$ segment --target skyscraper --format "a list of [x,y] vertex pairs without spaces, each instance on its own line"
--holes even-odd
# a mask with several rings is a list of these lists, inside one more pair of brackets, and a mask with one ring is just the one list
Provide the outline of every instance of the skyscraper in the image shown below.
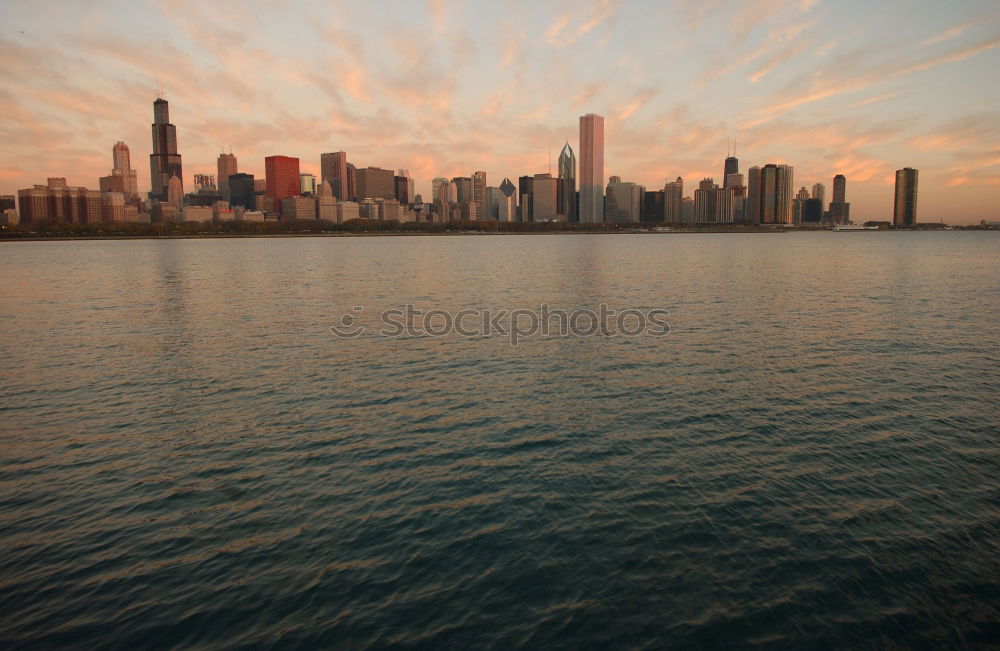
[[348,163],[346,157],[346,152],[325,153],[321,154],[321,182],[329,182],[334,194],[338,201],[353,200],[353,195],[348,194]]
[[175,175],[181,183],[181,188],[183,192],[181,155],[177,153],[176,127],[169,122],[169,106],[167,101],[160,97],[154,101],[154,122],[151,126],[152,134],[152,151],[150,158],[151,199],[167,200],[170,180]]
[[677,177],[675,181],[667,181],[664,188],[664,206],[665,222],[670,223],[677,224],[681,222],[682,218],[683,189],[683,178]]
[[316,194],[316,179],[315,175],[307,173],[300,173],[300,192],[303,194]]
[[473,219],[487,219],[486,209],[487,207],[486,196],[486,171],[475,171],[472,176],[472,200],[475,204],[476,208],[476,214]]
[[604,199],[603,195],[604,183],[604,117],[594,114],[587,114],[579,118],[580,137],[579,142],[581,152],[580,159],[580,183],[579,222],[584,223],[602,223],[604,219]]
[[218,189],[224,200],[230,201],[229,177],[238,173],[237,158],[231,153],[222,153],[218,156],[217,163],[217,169]]
[[830,217],[834,224],[846,224],[850,222],[850,204],[846,202],[846,179],[843,175],[839,174],[833,178],[833,199],[829,207]]
[[821,183],[815,183],[812,188],[812,194],[811,198],[819,200],[821,204],[825,203],[825,186]]
[[896,171],[895,194],[893,224],[899,226],[911,226],[916,224],[918,185],[918,170],[908,167]]
[[359,200],[368,199],[395,199],[396,194],[395,187],[395,175],[393,171],[387,169],[368,167],[356,171],[356,192]]
[[619,176],[610,176],[606,191],[607,202],[605,220],[610,223],[631,223],[640,221],[642,195],[641,186],[631,182],[623,182]]
[[532,221],[539,222],[555,221],[557,217],[557,190],[558,180],[553,178],[549,173],[534,174],[532,181]]
[[557,202],[558,213],[565,216],[570,223],[578,221],[576,206],[576,157],[570,145],[567,141],[560,154],[558,161],[558,191]]
[[739,166],[738,159],[734,156],[727,156],[724,163],[723,188],[730,188],[735,184],[734,181],[730,179],[730,175],[739,174]]
[[233,206],[241,206],[249,210],[256,210],[256,194],[254,186],[254,178],[252,174],[237,173],[230,176],[227,180],[230,196],[229,202]]
[[138,199],[138,191],[136,171],[131,168],[129,147],[122,141],[117,141],[113,147],[113,167],[111,175],[122,179],[123,193],[127,202]]
[[787,165],[767,164],[762,168],[754,166],[749,170],[747,192],[747,207],[744,219],[748,224],[793,224],[793,185],[794,171],[792,167]]
[[297,196],[301,193],[300,184],[299,158],[276,155],[265,158],[266,196],[272,200],[275,212],[281,213],[282,200],[289,197]]

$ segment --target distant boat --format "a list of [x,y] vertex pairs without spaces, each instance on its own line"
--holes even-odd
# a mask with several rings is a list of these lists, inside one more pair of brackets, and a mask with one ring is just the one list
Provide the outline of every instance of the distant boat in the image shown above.
[[868,226],[849,224],[843,225],[837,225],[833,226],[831,230],[836,231],[871,231],[878,230],[878,226]]

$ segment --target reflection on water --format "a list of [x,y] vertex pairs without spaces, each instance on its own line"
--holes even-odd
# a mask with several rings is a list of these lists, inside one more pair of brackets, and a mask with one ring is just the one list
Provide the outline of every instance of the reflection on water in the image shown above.
[[[0,637],[4,646],[387,646],[783,646],[988,645],[1000,636],[1000,517],[997,506],[1000,270],[996,233],[950,233],[608,236],[600,235],[172,240],[13,243],[0,246],[3,370],[0,469]],[[426,309],[618,308],[669,309],[669,336],[534,338],[512,348],[506,338],[333,338],[327,329],[354,306],[365,306],[365,318],[410,303]]]

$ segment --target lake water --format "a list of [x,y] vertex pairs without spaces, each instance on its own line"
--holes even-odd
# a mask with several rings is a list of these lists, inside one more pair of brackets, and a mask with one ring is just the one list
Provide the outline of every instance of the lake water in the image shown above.
[[[94,241],[0,243],[2,358],[0,386],[0,646],[106,648],[330,647],[561,648],[987,646],[1000,638],[1000,234],[991,232],[877,233],[390,237]],[[669,311],[667,336],[528,336],[513,346],[504,336],[382,336],[372,327],[348,340],[330,332],[349,313],[366,326],[385,309],[537,309],[542,302],[564,310],[610,308]]]

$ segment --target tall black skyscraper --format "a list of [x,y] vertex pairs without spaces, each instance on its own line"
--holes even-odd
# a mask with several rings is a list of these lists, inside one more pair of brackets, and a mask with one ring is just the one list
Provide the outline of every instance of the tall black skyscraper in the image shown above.
[[734,156],[726,156],[724,167],[723,184],[723,188],[727,188],[731,187],[730,178],[730,174],[739,174],[739,166],[738,159]]
[[151,184],[150,198],[166,201],[168,197],[168,187],[171,177],[176,176],[183,183],[181,157],[177,152],[176,130],[174,125],[169,122],[169,114],[168,101],[158,97],[154,102],[154,122],[152,126],[152,152],[150,156]]

